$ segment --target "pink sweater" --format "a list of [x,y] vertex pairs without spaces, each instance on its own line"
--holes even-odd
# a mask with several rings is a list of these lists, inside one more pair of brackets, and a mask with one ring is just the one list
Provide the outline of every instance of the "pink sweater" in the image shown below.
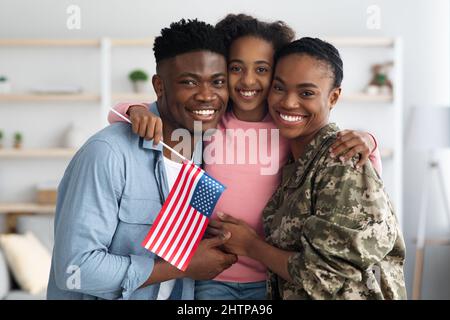
[[[205,144],[205,171],[226,186],[227,188],[217,203],[213,217],[214,218],[217,211],[222,211],[246,222],[263,238],[262,212],[266,204],[280,183],[281,179],[281,169],[288,160],[289,152],[288,141],[282,137],[272,136],[277,130],[269,114],[260,122],[247,122],[237,119],[231,110],[223,116],[218,126],[218,133],[213,137],[212,142]],[[261,281],[266,280],[266,269],[264,265],[252,259],[240,256],[237,262],[218,276],[215,280],[241,283]],[[249,136],[255,133],[253,137],[253,144],[245,143],[244,161],[238,161],[238,151],[239,143],[237,137],[242,137],[246,132]],[[377,171],[381,174],[381,162],[377,147],[369,158]],[[124,103],[116,105],[115,110],[124,115],[131,104]],[[110,111],[108,118],[110,123],[124,120]],[[213,156],[216,162],[210,164]],[[256,157],[252,158],[251,155],[256,153]]]

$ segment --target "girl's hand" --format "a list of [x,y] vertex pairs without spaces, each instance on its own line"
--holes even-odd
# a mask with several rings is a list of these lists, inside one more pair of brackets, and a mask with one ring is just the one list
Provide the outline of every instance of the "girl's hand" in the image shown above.
[[355,154],[360,154],[360,159],[357,164],[357,168],[363,166],[368,160],[370,155],[376,147],[375,139],[369,133],[353,130],[344,130],[339,132],[338,133],[338,137],[329,150],[332,157],[338,157],[343,162],[344,162],[352,158]]
[[217,215],[220,220],[211,220],[208,229],[208,233],[211,235],[215,235],[221,232],[230,232],[231,236],[229,240],[222,247],[227,251],[236,255],[247,256],[249,255],[249,249],[254,242],[260,240],[260,239],[256,232],[249,226],[243,221],[232,217],[232,216],[220,212],[219,211]]
[[154,145],[156,145],[161,141],[162,137],[162,122],[161,118],[152,113],[148,109],[145,105],[133,105],[129,107],[127,113],[132,124],[132,128],[133,132],[146,140],[154,139]]

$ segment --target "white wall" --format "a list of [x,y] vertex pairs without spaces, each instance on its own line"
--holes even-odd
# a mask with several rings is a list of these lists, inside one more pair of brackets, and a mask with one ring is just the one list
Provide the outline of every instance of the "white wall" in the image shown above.
[[[203,0],[157,2],[144,0],[121,1],[117,0],[42,0],[38,1],[14,0],[0,0],[0,38],[88,38],[105,36],[118,37],[143,37],[157,35],[161,27],[181,18],[198,18],[213,23],[229,12],[245,12],[268,20],[279,19],[284,20],[296,30],[299,36],[311,35],[320,36],[401,36],[404,41],[404,100],[406,111],[413,105],[449,105],[450,88],[449,71],[449,15],[450,9],[448,0],[418,0],[402,1],[398,0],[360,1],[349,0],[333,1],[320,0],[312,1],[297,0],[283,1],[254,0],[250,1],[234,0],[215,2]],[[0,107],[0,126],[10,130],[19,129],[26,132],[28,146],[36,146],[44,140],[53,145],[69,122],[86,123],[88,128],[95,128],[99,107],[83,104],[52,106],[45,104],[31,108],[21,104],[2,105]],[[67,71],[76,79],[89,78],[84,82],[92,91],[97,88],[98,67],[96,53],[88,51],[69,56],[70,60],[60,58],[67,53],[55,57],[55,68],[50,69],[45,61],[46,48],[19,54],[16,49],[5,51],[0,49],[0,75],[4,69],[17,74],[17,85],[42,81],[62,81]],[[410,279],[414,248],[410,242],[416,228],[416,215],[423,177],[423,156],[417,153],[405,152],[405,165],[404,227],[408,245],[408,279]],[[14,165],[16,170],[22,170],[23,174],[18,179],[10,164],[0,161],[0,201],[17,200],[24,195],[27,201],[32,198],[32,189],[22,186],[27,179],[39,181],[48,169],[55,177],[59,176],[65,165],[60,163],[31,167],[21,162]],[[424,293],[427,298],[450,298],[450,291],[449,276],[438,272],[448,269],[450,258],[448,249],[433,248],[427,256]],[[66,28],[66,9],[69,4],[78,4],[82,11],[82,30],[71,31]],[[382,18],[380,31],[366,29],[366,8],[373,4],[380,5]],[[118,70],[128,70],[122,54],[115,64]],[[123,90],[128,90],[126,82],[117,80],[115,84]],[[53,114],[49,119],[38,118],[40,111]],[[430,228],[431,232],[444,232],[441,225]],[[19,65],[16,53],[29,62]],[[449,164],[449,155],[443,155],[442,163]],[[137,61],[136,66],[141,65],[151,69],[144,61]],[[450,181],[450,169],[446,169],[447,181]],[[438,214],[441,210],[438,205],[434,212]],[[124,75],[116,73],[118,79]],[[78,66],[77,59],[83,60]]]

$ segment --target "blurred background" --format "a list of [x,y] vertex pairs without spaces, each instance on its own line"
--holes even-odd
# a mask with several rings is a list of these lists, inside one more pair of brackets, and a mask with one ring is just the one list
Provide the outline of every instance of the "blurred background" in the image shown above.
[[109,107],[120,101],[153,101],[154,94],[149,80],[155,71],[151,40],[159,34],[160,29],[182,18],[197,18],[214,24],[228,13],[246,13],[268,21],[283,20],[297,32],[297,37],[308,36],[323,38],[335,44],[341,52],[344,63],[343,97],[333,112],[333,119],[342,128],[366,130],[377,137],[383,161],[383,179],[394,204],[404,232],[407,249],[406,278],[409,299],[450,299],[450,293],[450,157],[450,49],[450,6],[448,0],[340,0],[289,0],[273,1],[263,0],[214,2],[203,0],[178,1],[112,0],[0,0],[0,299],[38,299],[44,296],[53,239],[53,214],[57,186],[75,150],[91,135],[106,125],[106,116]]

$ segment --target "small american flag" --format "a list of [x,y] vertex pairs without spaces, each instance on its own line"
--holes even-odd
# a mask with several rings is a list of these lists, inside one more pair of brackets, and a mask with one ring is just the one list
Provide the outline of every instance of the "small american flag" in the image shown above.
[[182,271],[185,271],[194,253],[198,246],[207,226],[211,215],[218,200],[225,188],[222,184],[212,178],[203,170],[191,162],[185,161],[169,194],[163,206],[142,245]]

